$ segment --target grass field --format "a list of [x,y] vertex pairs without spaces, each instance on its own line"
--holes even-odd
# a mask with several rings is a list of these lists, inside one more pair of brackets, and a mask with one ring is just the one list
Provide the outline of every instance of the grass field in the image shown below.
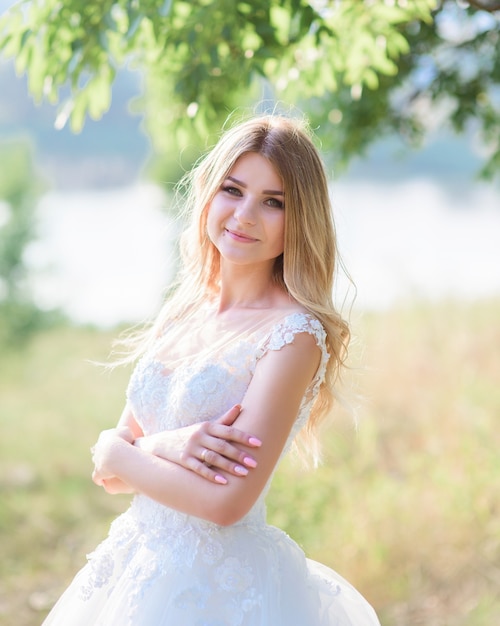
[[[345,392],[359,419],[356,431],[347,411],[340,411],[336,421],[323,431],[324,463],[317,471],[304,470],[300,463],[287,459],[277,474],[268,500],[270,521],[283,528],[303,546],[308,555],[330,565],[357,586],[375,606],[384,626],[491,626],[500,622],[500,300],[468,305],[442,304],[361,316],[353,320],[355,339]],[[126,508],[129,498],[108,496],[91,483],[89,449],[101,429],[114,425],[121,410],[129,371],[104,372],[87,361],[107,358],[112,335],[93,330],[64,328],[39,335],[25,348],[0,354],[0,577],[0,626],[39,626],[46,612],[83,562],[85,555],[103,537],[112,518]]]

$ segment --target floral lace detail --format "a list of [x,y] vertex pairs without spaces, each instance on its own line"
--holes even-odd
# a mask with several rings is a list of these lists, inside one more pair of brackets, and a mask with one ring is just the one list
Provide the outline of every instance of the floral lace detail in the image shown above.
[[257,353],[257,360],[263,357],[268,350],[279,350],[285,346],[293,342],[296,334],[303,333],[308,333],[315,337],[318,346],[321,350],[322,356],[320,364],[312,385],[316,392],[324,378],[329,357],[326,347],[326,333],[321,323],[310,314],[299,313],[295,313],[288,316],[274,327],[272,331],[259,347]]

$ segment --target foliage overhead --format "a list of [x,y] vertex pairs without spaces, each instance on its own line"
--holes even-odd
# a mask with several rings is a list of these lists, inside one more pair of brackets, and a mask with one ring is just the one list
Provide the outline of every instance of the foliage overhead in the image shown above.
[[436,124],[450,120],[456,131],[465,131],[472,121],[489,148],[483,173],[492,177],[500,172],[500,105],[499,2],[488,0],[472,2],[445,0],[251,0],[22,0],[0,21],[0,52],[14,57],[18,73],[28,73],[30,91],[38,102],[43,98],[60,105],[55,127],[63,127],[68,120],[76,133],[82,128],[86,115],[98,120],[110,107],[114,77],[121,66],[139,69],[145,76],[145,94],[140,108],[146,112],[146,123],[158,151],[171,154],[192,144],[200,148],[211,142],[231,111],[259,101],[272,108],[277,101],[292,104],[309,115],[325,148],[332,148],[341,162],[363,152],[376,138],[394,131],[415,142]]

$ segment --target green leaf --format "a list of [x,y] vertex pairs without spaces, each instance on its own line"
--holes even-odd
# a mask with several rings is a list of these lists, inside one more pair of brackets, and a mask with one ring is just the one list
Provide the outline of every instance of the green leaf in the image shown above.
[[386,43],[388,55],[393,58],[397,57],[401,54],[407,54],[410,52],[410,48],[409,44],[407,40],[402,34],[395,30],[391,30],[386,37]]
[[[23,74],[30,64],[32,53],[32,47],[31,38],[23,36],[23,43],[19,47],[15,60],[15,65],[16,71],[19,75]],[[26,35],[27,30],[24,34]]]
[[75,133],[80,133],[83,127],[88,105],[88,94],[86,88],[73,96],[73,106],[70,117],[71,130]]
[[381,73],[389,76],[397,74],[398,69],[396,64],[384,54],[379,54],[374,56],[372,63],[373,69],[375,69]]
[[379,80],[377,75],[375,71],[368,67],[364,72],[362,76],[362,80],[370,89],[375,90],[379,87]]
[[32,57],[28,79],[29,90],[38,102],[40,102],[44,94],[44,85],[46,74],[46,57],[41,54],[34,54]]
[[85,89],[87,94],[88,112],[92,119],[97,120],[101,118],[104,113],[108,110],[111,104],[111,84],[113,76],[109,67],[104,67],[99,74],[89,81]]

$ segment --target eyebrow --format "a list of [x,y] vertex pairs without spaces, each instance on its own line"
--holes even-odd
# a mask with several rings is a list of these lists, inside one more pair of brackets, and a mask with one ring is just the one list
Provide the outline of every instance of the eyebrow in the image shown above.
[[[276,195],[283,196],[285,195],[283,191],[277,190],[263,190],[262,194]],[[231,176],[227,176],[227,179],[230,180],[235,183],[244,188],[247,188],[247,184]]]

